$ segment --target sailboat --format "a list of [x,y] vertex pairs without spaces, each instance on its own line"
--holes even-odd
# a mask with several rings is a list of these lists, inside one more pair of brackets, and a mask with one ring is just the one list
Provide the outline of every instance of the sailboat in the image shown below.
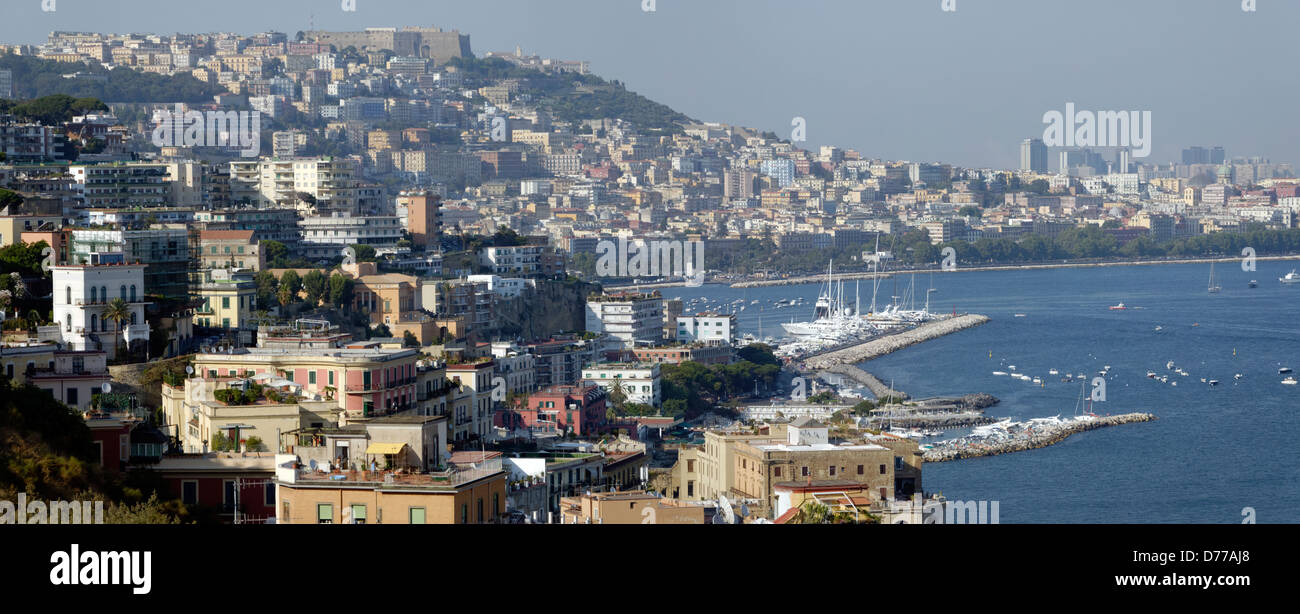
[[1221,287],[1217,284],[1215,276],[1215,264],[1211,263],[1211,268],[1208,291],[1212,294],[1216,294],[1221,291]]

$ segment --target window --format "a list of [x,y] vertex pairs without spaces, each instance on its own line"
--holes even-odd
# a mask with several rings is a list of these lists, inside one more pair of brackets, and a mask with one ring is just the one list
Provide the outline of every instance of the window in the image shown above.
[[[66,286],[66,297],[65,304],[72,305],[72,290],[71,286]],[[93,299],[93,287],[92,289],[92,301]]]
[[90,289],[90,303],[94,303],[97,302],[97,288],[92,286]]
[[834,476],[836,475],[836,466],[832,465],[828,467],[828,471],[829,475],[833,477]]
[[222,305],[223,309],[228,309],[230,306],[230,298],[228,297],[222,297]]
[[499,516],[502,512],[501,507],[500,509],[499,493],[493,493],[493,516]]
[[93,333],[98,331],[98,318],[91,316],[91,332]]
[[895,460],[895,470],[898,471],[903,469],[903,458],[896,455]]
[[864,473],[864,465],[858,465],[857,468],[857,475],[863,475]]
[[695,473],[695,461],[692,459],[687,459],[687,473]]
[[879,471],[882,475],[886,474],[886,465],[882,464],[879,467]]
[[335,382],[335,377],[333,371],[328,371],[327,374],[328,385],[333,386]]
[[130,302],[136,302],[137,298],[137,287],[133,284],[130,291]]
[[807,466],[802,466],[801,469],[801,475],[802,477],[806,477],[809,475]]
[[124,284],[120,286],[120,297],[123,301],[127,300],[127,292],[126,285]]
[[694,497],[694,481],[688,481],[687,486],[687,497]]
[[275,503],[275,496],[276,490],[275,484],[269,483],[264,486],[264,504],[269,507],[273,508]]
[[225,480],[223,483],[223,509],[227,511],[234,511],[234,501],[236,497],[235,488],[235,484],[233,480]]
[[313,385],[317,383],[317,373],[314,369],[308,372],[309,378],[309,384]]
[[66,395],[65,404],[71,406],[75,406],[79,405],[78,398],[78,389],[74,387],[75,388],[68,388],[66,391]]
[[782,474],[781,467],[777,466],[779,467],[774,467],[774,477],[781,477]]
[[462,504],[461,515],[461,524],[468,524],[468,504]]
[[198,502],[198,492],[197,481],[192,480],[182,481],[182,502],[187,505],[196,505]]
[[425,508],[421,507],[413,507],[409,509],[409,524],[425,524]]
[[484,501],[481,497],[477,499],[477,523],[482,524],[484,520]]
[[366,524],[366,506],[362,504],[353,504],[351,508],[352,524]]
[[332,504],[317,504],[318,512],[318,524],[333,524],[333,508]]

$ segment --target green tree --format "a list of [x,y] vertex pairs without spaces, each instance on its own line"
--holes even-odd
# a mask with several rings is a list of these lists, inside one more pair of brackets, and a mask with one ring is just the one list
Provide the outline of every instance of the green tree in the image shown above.
[[303,284],[302,279],[296,271],[292,270],[287,270],[281,277],[279,281],[279,288],[282,290],[287,290],[291,297],[291,301],[296,301],[300,292],[303,288]]
[[[116,331],[114,335],[115,341],[115,348],[119,346],[121,342],[121,337],[122,323],[131,319],[131,312],[130,308],[125,301],[120,298],[115,298],[106,305],[103,314],[104,318],[115,323]],[[116,355],[121,359],[121,353]]]
[[353,300],[353,288],[354,284],[353,280],[340,274],[336,273],[330,277],[329,300],[330,304],[340,309],[346,310]]
[[272,240],[265,240],[260,242],[260,247],[265,255],[268,265],[272,268],[285,268],[282,266],[288,256],[288,249],[283,243]]
[[357,262],[372,262],[376,261],[376,252],[374,247],[366,244],[359,244],[354,246]]
[[321,301],[327,298],[329,293],[329,282],[327,277],[319,270],[313,270],[302,277],[302,286],[307,295],[307,302],[314,307],[319,305]]
[[419,347],[420,345],[418,338],[409,330],[405,330],[403,334],[403,343],[404,347]]
[[279,282],[273,274],[268,271],[260,271],[255,275],[254,279],[257,286],[257,304],[261,306],[269,306],[278,301],[278,286]]

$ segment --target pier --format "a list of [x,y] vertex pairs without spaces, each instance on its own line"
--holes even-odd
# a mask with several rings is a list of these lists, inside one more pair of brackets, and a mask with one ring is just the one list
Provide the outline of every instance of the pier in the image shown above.
[[1002,438],[985,441],[977,438],[966,438],[941,442],[923,453],[924,462],[939,462],[998,455],[1046,447],[1060,442],[1074,434],[1111,426],[1154,421],[1156,416],[1146,413],[1132,413],[1120,415],[1099,417],[1089,420],[1071,420],[1060,426],[1048,426],[1016,432]]
[[871,340],[861,344],[823,354],[806,359],[803,364],[810,369],[828,370],[837,365],[858,363],[874,359],[922,342],[937,338],[987,323],[991,320],[987,316],[975,314],[967,314],[959,316],[925,323],[913,329]]
[[850,364],[838,364],[825,369],[826,372],[838,374],[858,382],[866,386],[877,400],[888,398],[900,400],[906,400],[910,398],[907,393],[892,389],[886,385],[873,375],[860,368]]

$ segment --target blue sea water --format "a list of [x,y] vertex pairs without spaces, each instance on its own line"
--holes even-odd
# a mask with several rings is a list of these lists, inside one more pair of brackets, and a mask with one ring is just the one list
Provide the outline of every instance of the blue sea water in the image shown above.
[[[1093,377],[1106,365],[1111,366],[1104,402],[1093,405],[1095,414],[1149,412],[1159,416],[1156,422],[1114,427],[1078,434],[1055,446],[1008,455],[925,465],[924,489],[953,499],[999,501],[1002,523],[1240,523],[1248,506],[1260,523],[1300,523],[1300,386],[1282,386],[1279,366],[1300,368],[1300,286],[1283,286],[1277,279],[1296,267],[1296,262],[1258,262],[1258,271],[1246,272],[1233,263],[1217,265],[1221,294],[1208,293],[1209,265],[1164,265],[915,275],[918,304],[932,285],[931,311],[981,313],[993,318],[989,324],[908,348],[860,366],[916,398],[989,392],[1003,401],[988,411],[989,416],[1022,419],[1074,414],[1081,386],[1047,374],[1050,369]],[[665,291],[665,296],[746,301],[747,309],[738,314],[742,331],[777,336],[779,322],[809,317],[818,289],[816,285],[740,289],[714,285]],[[1045,387],[991,374],[1008,367],[1043,378]],[[909,277],[881,282],[881,304],[908,287]],[[775,299],[805,297],[806,307],[773,310]],[[1170,377],[1177,387],[1146,378],[1148,370]],[[1171,360],[1191,374],[1184,378],[1165,368]],[[863,304],[870,302],[870,285],[862,284]],[[1123,301],[1128,311],[1108,310]],[[1213,388],[1200,378],[1220,380]]]

